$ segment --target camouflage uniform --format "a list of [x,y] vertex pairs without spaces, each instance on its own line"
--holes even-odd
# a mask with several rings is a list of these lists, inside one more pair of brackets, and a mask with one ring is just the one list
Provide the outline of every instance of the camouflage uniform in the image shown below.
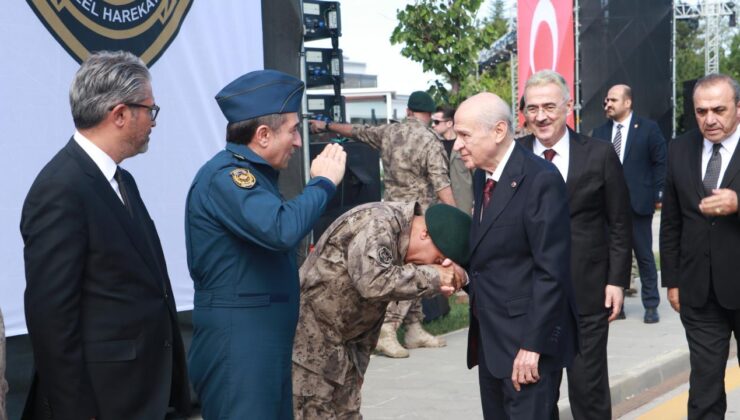
[[338,218],[325,232],[300,270],[301,290],[300,314],[293,349],[293,399],[296,419],[360,418],[360,388],[372,351],[376,344],[388,301],[428,296],[438,293],[440,280],[437,270],[431,266],[407,264],[403,263],[409,246],[411,226],[414,215],[420,215],[419,207],[412,203],[371,203],[357,207]]
[[[424,211],[431,205],[437,202],[437,192],[450,186],[449,160],[443,146],[438,139],[436,132],[416,118],[409,117],[406,122],[376,126],[353,126],[352,137],[380,151],[384,174],[384,200],[395,202],[418,202]],[[385,322],[393,323],[397,326],[404,321],[408,324],[422,321],[424,317],[420,299],[391,302],[386,313]]]

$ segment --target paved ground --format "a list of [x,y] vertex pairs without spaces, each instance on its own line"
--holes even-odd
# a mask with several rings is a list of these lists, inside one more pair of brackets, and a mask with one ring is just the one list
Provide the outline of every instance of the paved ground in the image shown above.
[[[625,420],[682,420],[687,418],[688,383],[684,383],[673,390],[660,396],[649,403],[627,414],[622,418]],[[727,396],[727,409],[725,417],[728,420],[740,420],[740,369],[736,358],[731,357],[727,368],[725,380]]]
[[[407,359],[391,359],[380,356],[372,358],[363,388],[363,414],[366,419],[450,419],[455,418],[482,419],[477,380],[477,368],[469,371],[465,365],[467,329],[447,335],[448,347],[440,349],[411,349],[411,357]],[[613,322],[610,327],[609,348],[609,372],[613,402],[618,403],[631,400],[642,391],[659,384],[665,379],[680,373],[688,368],[688,352],[682,326],[677,314],[666,305],[660,305],[661,323],[649,325],[642,322],[643,311],[639,298],[626,298],[627,319]],[[561,390],[561,418],[568,419],[567,385],[565,380]]]

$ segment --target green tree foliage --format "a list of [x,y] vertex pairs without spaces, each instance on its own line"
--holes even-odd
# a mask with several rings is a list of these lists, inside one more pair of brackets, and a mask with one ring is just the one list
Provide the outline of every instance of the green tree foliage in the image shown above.
[[704,75],[704,63],[703,40],[699,37],[698,22],[695,20],[676,20],[676,113],[677,119],[676,123],[677,133],[681,133],[685,130],[683,126],[683,108],[684,104],[683,87],[686,81],[698,78]]
[[[676,25],[676,97],[677,133],[679,134],[685,131],[683,120],[683,109],[685,100],[683,94],[684,82],[702,77],[704,73],[704,51],[703,28],[704,22],[700,23],[696,20],[677,20]],[[729,27],[728,22],[723,20],[721,33],[722,39],[720,46],[720,58],[719,67],[721,73],[729,75],[737,80],[740,75],[740,34],[737,29]]]
[[740,80],[740,33],[735,29],[731,31],[732,37],[723,49],[723,53],[720,58],[720,71],[732,77],[736,80]]
[[491,46],[494,41],[506,32],[506,22],[503,16],[503,1],[496,1],[493,7],[498,3],[498,14],[479,23],[475,18],[484,0],[419,0],[397,12],[398,24],[391,36],[391,44],[403,44],[402,55],[422,64],[423,70],[434,72],[439,77],[429,89],[437,102],[456,105],[470,95],[485,90],[504,93],[511,89],[501,89],[507,85],[498,73],[478,75],[477,59],[480,51]]

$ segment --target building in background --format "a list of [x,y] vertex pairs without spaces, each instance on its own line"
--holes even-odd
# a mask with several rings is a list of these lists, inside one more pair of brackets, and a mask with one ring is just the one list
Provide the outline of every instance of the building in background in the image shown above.
[[[352,123],[376,125],[383,124],[394,120],[398,121],[404,119],[409,93],[399,94],[394,91],[378,87],[377,75],[367,74],[367,64],[362,62],[351,61],[345,55],[344,60],[344,82],[342,86],[342,94],[346,99],[346,108],[347,122]],[[329,95],[334,94],[333,89],[328,88],[314,88],[308,89],[307,94],[322,94]]]

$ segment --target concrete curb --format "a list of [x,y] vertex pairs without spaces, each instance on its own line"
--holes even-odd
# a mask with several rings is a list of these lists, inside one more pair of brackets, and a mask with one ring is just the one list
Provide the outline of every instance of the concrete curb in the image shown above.
[[[690,367],[688,349],[677,349],[652,359],[610,379],[610,386],[612,407],[633,398],[638,394],[658,385],[672,377],[689,371]],[[561,420],[573,420],[569,402],[567,397],[559,400],[559,415]]]

